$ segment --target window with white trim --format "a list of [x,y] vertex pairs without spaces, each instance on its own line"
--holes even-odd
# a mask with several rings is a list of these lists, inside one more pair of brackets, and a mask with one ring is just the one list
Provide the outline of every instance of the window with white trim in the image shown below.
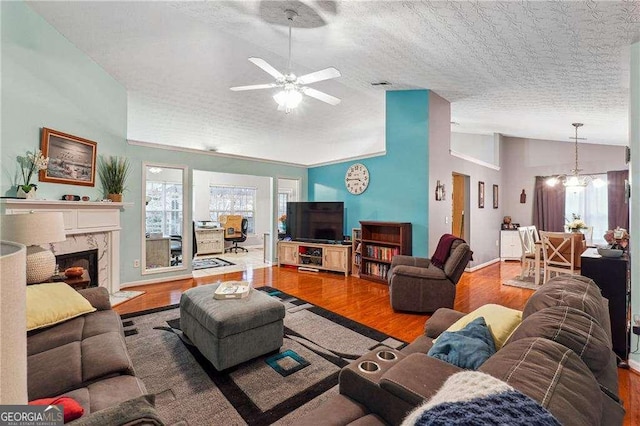
[[281,232],[285,232],[284,223],[280,219],[284,217],[286,218],[287,207],[287,203],[292,196],[293,190],[288,188],[286,189],[278,189],[278,211],[277,215],[278,231]]
[[224,186],[210,185],[210,194],[209,211],[211,220],[218,221],[219,216],[224,215],[240,215],[248,220],[248,234],[255,234],[255,215],[256,195],[257,191],[255,187],[229,186]]
[[146,184],[146,198],[148,201],[146,208],[146,233],[151,234],[161,234],[166,236],[175,235],[182,235],[183,211],[182,201],[183,199],[183,185],[179,183],[155,181],[148,180]]
[[[604,235],[608,228],[608,189],[607,185],[595,185],[593,182],[586,187],[575,190],[570,188],[566,188],[565,199],[565,218],[569,223],[572,219],[572,214],[576,214],[584,221],[586,225],[593,228],[593,244],[605,244]],[[594,179],[599,178],[606,182],[607,177],[605,173],[598,175],[593,175]]]

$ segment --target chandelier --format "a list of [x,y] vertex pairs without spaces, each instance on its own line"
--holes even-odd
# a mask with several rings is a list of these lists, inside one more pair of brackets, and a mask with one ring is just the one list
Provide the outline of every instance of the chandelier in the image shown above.
[[583,123],[572,123],[575,129],[575,136],[569,138],[574,140],[575,146],[575,167],[572,169],[570,174],[563,174],[548,178],[545,183],[550,186],[554,186],[560,182],[567,188],[575,190],[581,190],[583,189],[593,182],[594,186],[599,187],[604,186],[604,181],[600,178],[594,178],[590,175],[582,175],[579,173],[583,170],[579,168],[578,161],[578,140],[587,140],[584,138],[578,138],[578,128],[583,126]]

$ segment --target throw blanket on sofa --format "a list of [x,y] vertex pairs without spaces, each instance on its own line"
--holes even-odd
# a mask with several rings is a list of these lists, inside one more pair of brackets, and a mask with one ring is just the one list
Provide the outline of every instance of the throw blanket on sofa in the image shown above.
[[449,257],[452,245],[457,240],[465,241],[451,234],[445,234],[441,236],[435,252],[431,259],[431,263],[441,269],[445,266],[444,265]]
[[559,422],[544,408],[531,398],[523,394],[504,382],[487,374],[473,371],[464,371],[450,376],[442,387],[429,401],[418,407],[406,417],[401,426],[452,425],[546,425],[560,426]]

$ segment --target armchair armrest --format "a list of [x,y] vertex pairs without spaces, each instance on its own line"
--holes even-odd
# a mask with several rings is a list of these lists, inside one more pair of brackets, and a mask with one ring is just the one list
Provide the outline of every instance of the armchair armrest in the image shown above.
[[430,259],[418,257],[403,255],[395,255],[392,259],[391,268],[401,265],[412,266],[426,268],[430,265],[431,262]]
[[380,387],[390,393],[414,406],[416,406],[433,396],[450,376],[464,370],[460,368],[424,354],[414,353],[401,360],[381,376],[380,383]]
[[81,295],[90,302],[92,306],[98,310],[107,310],[111,309],[111,306],[109,298],[109,293],[105,287],[90,287],[90,288],[78,290]]
[[432,338],[437,338],[440,334],[448,329],[454,323],[465,315],[464,313],[447,308],[440,308],[433,313],[433,314],[426,322],[424,328],[425,336]]
[[439,280],[448,280],[443,270],[439,268],[433,267],[430,268],[413,266],[399,265],[393,268],[393,275],[399,275],[412,277],[420,279]]

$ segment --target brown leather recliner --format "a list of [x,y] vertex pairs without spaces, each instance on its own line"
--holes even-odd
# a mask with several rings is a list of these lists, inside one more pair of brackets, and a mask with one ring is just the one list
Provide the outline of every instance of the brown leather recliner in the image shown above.
[[433,265],[430,259],[410,256],[397,255],[393,257],[391,267],[388,276],[391,306],[396,310],[418,312],[433,312],[441,307],[453,308],[456,289],[455,287],[472,256],[472,252],[468,244],[461,240],[456,240],[451,247],[449,256],[442,269]]

